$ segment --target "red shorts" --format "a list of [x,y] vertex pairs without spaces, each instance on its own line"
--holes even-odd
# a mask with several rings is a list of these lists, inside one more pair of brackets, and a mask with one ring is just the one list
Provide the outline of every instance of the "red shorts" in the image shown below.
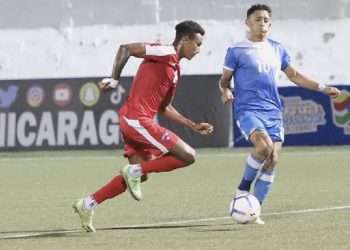
[[167,153],[177,142],[178,136],[169,130],[163,127],[156,123],[153,119],[147,118],[129,119],[124,116],[120,115],[119,119],[121,132],[123,137],[124,143],[124,154],[126,157],[130,157],[134,155],[140,156],[144,159],[150,159],[154,157],[158,157],[162,155]]

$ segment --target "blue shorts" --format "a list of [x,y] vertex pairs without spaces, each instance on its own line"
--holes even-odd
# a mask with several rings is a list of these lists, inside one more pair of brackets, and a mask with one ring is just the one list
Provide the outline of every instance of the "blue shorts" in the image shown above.
[[236,121],[237,125],[244,136],[246,140],[249,140],[249,136],[255,131],[265,131],[269,135],[273,142],[284,142],[284,133],[283,122],[282,117],[271,117],[254,112],[250,111],[246,111],[239,115]]

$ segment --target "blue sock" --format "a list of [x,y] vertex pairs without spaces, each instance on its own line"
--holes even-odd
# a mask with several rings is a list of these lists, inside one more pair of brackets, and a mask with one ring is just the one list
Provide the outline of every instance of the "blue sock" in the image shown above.
[[261,204],[263,203],[263,202],[266,198],[272,186],[274,178],[274,170],[270,170],[268,171],[263,171],[259,176],[255,184],[255,187],[254,194]]
[[243,177],[239,186],[238,187],[239,190],[244,191],[249,191],[250,189],[251,184],[254,180],[256,177],[258,171],[262,165],[263,163],[264,162],[253,158],[251,154],[247,157],[244,173]]

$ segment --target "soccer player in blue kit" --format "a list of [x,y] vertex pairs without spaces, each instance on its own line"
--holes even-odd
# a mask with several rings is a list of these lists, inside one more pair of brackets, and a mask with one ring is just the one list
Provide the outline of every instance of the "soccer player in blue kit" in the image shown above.
[[[219,86],[224,104],[234,101],[234,113],[237,124],[245,138],[251,142],[254,147],[251,153],[246,159],[243,177],[236,192],[235,196],[250,192],[252,182],[255,181],[254,191],[253,193],[262,204],[271,188],[274,178],[274,170],[284,138],[284,133],[282,115],[282,104],[278,92],[277,85],[278,75],[282,70],[290,80],[297,85],[312,90],[318,91],[335,98],[341,93],[337,88],[324,85],[306,77],[293,68],[290,64],[290,58],[285,48],[279,43],[268,38],[268,33],[271,27],[271,8],[263,4],[257,4],[252,6],[247,10],[246,23],[249,29],[246,39],[228,48],[225,58],[223,73],[219,82]],[[254,222],[263,225],[264,221],[259,218]],[[234,90],[230,88],[232,77],[234,81]]]

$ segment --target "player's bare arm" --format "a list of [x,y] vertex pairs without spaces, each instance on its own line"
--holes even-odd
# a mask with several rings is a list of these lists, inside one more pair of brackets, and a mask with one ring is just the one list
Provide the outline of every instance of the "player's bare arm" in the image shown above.
[[299,86],[312,90],[320,91],[327,95],[332,96],[330,97],[335,98],[341,94],[340,90],[334,87],[327,86],[323,84],[310,79],[300,73],[291,66],[288,66],[284,71],[284,72],[290,81],[291,79],[291,81]]
[[114,88],[118,85],[120,76],[123,69],[126,64],[131,56],[137,57],[138,58],[142,58],[144,57],[146,53],[145,44],[143,43],[132,43],[128,44],[125,44],[120,46],[116,55],[114,62],[112,73],[112,77],[110,78],[105,78],[101,80],[98,84],[100,89],[104,91],[106,91],[110,90]]
[[233,74],[233,72],[229,70],[225,69],[223,69],[223,73],[219,81],[219,88],[222,95],[222,100],[225,104],[233,101],[234,97],[231,89],[230,84]]
[[168,105],[161,114],[164,115],[164,116],[184,126],[188,127],[194,131],[203,135],[207,135],[212,133],[213,131],[213,127],[211,124],[207,123],[196,123],[180,114],[172,105]]

